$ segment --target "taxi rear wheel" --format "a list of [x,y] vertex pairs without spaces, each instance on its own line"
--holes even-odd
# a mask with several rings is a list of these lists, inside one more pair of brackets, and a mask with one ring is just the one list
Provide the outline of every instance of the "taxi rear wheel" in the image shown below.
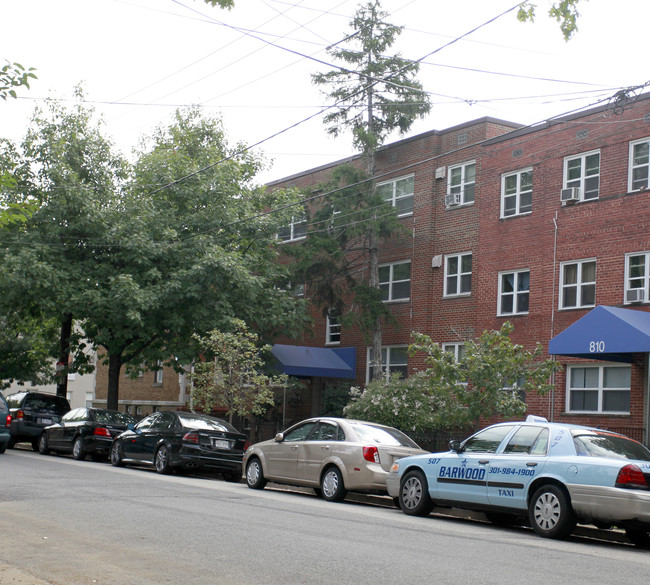
[[532,528],[540,536],[548,538],[562,538],[569,535],[575,527],[576,521],[568,496],[565,490],[558,486],[551,484],[541,487],[536,491],[529,504],[529,517]]
[[419,470],[412,470],[405,475],[401,483],[399,501],[402,511],[409,515],[422,516],[428,515],[433,510],[433,504],[428,492],[428,485],[425,475]]

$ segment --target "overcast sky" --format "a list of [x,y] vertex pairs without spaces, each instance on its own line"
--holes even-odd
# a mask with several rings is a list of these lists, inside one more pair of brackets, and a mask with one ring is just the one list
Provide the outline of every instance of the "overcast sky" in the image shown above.
[[[0,63],[14,60],[38,70],[30,91],[20,90],[20,99],[0,103],[0,136],[21,141],[35,107],[48,97],[70,100],[75,85],[83,84],[86,97],[106,122],[106,133],[126,155],[159,124],[168,122],[175,107],[200,103],[208,114],[222,117],[230,139],[256,145],[269,158],[269,169],[259,176],[260,182],[277,179],[351,155],[350,136],[328,137],[319,112],[328,103],[318,87],[311,85],[311,73],[331,69],[315,60],[332,62],[324,49],[353,31],[348,25],[359,3],[351,0],[237,0],[232,12],[211,7],[200,0],[1,0]],[[537,22],[523,25],[516,19],[515,0],[383,0],[382,6],[390,15],[387,21],[405,28],[394,49],[406,58],[422,61],[419,78],[430,95],[434,108],[426,119],[417,122],[408,136],[434,129],[442,130],[486,115],[528,125],[600,102],[623,88],[641,85],[650,80],[645,64],[650,4],[647,0],[582,0],[578,34],[566,44],[557,25],[546,16],[547,0],[540,0]],[[459,42],[448,43],[471,32]]]

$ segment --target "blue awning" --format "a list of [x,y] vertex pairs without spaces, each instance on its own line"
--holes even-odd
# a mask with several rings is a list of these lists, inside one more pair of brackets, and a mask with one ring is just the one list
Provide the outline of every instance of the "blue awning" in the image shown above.
[[598,306],[592,310],[555,337],[549,341],[549,354],[561,355],[603,360],[631,362],[633,353],[645,353],[650,352],[650,312],[645,311],[604,306]]
[[280,365],[281,372],[291,376],[308,377],[345,378],[354,378],[356,365],[356,348],[324,348],[276,344],[272,347],[271,351]]

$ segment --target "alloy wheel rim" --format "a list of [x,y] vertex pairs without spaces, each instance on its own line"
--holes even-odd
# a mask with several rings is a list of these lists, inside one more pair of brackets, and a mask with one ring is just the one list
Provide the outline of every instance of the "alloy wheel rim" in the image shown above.
[[161,471],[166,466],[167,458],[167,454],[166,449],[163,445],[158,451],[156,455],[156,468]]
[[534,514],[535,522],[542,530],[552,530],[558,523],[560,518],[561,510],[559,499],[553,494],[548,492],[541,495],[537,500],[535,505]]
[[413,509],[420,502],[422,495],[422,486],[419,480],[415,478],[410,478],[405,483],[402,490],[402,499],[406,508]]
[[75,457],[79,457],[81,454],[81,445],[79,440],[76,440],[73,446],[73,454]]

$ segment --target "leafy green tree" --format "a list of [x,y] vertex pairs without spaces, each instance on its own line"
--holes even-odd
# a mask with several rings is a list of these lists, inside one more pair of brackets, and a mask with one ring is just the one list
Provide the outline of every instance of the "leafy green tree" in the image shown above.
[[205,337],[196,336],[204,361],[196,362],[192,376],[193,385],[191,392],[193,406],[209,413],[216,407],[226,407],[231,422],[234,415],[245,416],[262,416],[274,402],[273,387],[286,384],[287,380],[286,376],[269,376],[264,373],[264,353],[270,351],[270,346],[260,346],[258,336],[250,331],[242,320],[234,319],[230,331],[213,330]]
[[[548,12],[549,16],[558,22],[564,38],[568,41],[578,30],[577,22],[579,17],[578,6],[580,0],[561,0],[552,4]],[[518,11],[518,19],[523,22],[535,20],[536,14],[536,4],[526,1],[521,4]]]
[[559,366],[553,359],[541,360],[543,350],[539,344],[532,352],[509,339],[514,327],[507,321],[499,331],[485,331],[477,340],[465,342],[465,355],[458,361],[426,335],[416,333],[409,349],[410,354],[424,353],[426,368],[407,379],[392,378],[389,382],[373,381],[364,390],[354,389],[353,399],[345,409],[346,416],[376,421],[410,431],[426,431],[478,427],[480,419],[498,416],[505,418],[519,418],[526,412],[525,396],[533,392],[544,394],[551,389],[551,376]]
[[25,87],[29,89],[30,80],[37,78],[34,72],[35,68],[27,68],[16,62],[12,63],[8,61],[0,69],[0,98],[6,100],[8,97],[17,98],[16,88],[21,87]]
[[[331,72],[314,74],[312,79],[315,84],[328,87],[326,94],[333,102],[332,111],[323,118],[330,134],[337,136],[344,130],[351,130],[353,145],[362,152],[369,189],[364,189],[372,212],[365,224],[367,236],[368,270],[368,286],[375,291],[374,300],[379,299],[379,257],[378,248],[382,230],[377,223],[386,211],[375,205],[376,194],[373,183],[375,172],[375,152],[393,131],[407,132],[417,118],[423,117],[431,110],[428,95],[415,77],[419,69],[419,63],[386,54],[403,29],[384,21],[388,14],[382,11],[379,0],[374,0],[359,7],[351,23],[353,33],[345,39],[353,48],[333,47],[328,49],[329,55],[347,64]],[[375,311],[372,317],[372,379],[381,377],[381,314]]]

